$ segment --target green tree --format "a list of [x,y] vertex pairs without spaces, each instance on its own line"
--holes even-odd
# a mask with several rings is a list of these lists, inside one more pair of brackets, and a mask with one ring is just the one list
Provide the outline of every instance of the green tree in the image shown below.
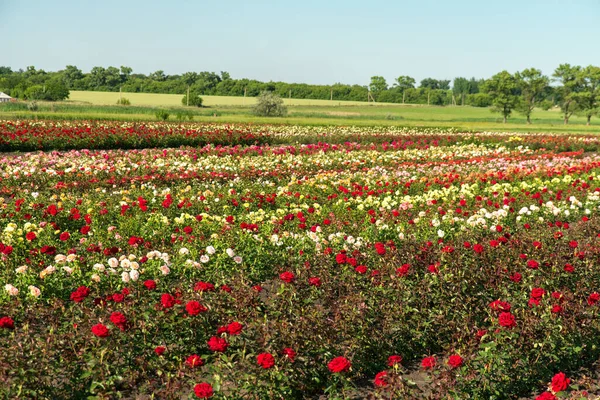
[[416,87],[415,86],[415,82],[416,83],[415,79],[409,76],[399,76],[399,77],[395,79],[394,87],[400,88],[401,92],[403,92],[407,89]]
[[482,89],[486,93],[491,97],[493,108],[492,106],[492,111],[501,113],[503,117],[503,122],[506,123],[508,118],[519,102],[519,87],[517,79],[515,77],[505,70],[493,76],[484,82]]
[[121,83],[124,83],[128,81],[133,71],[132,67],[122,66],[120,68],[120,73]]
[[253,108],[253,113],[258,116],[271,117],[281,117],[287,115],[287,108],[284,106],[283,99],[275,93],[264,91],[258,96],[256,105]]
[[75,87],[76,83],[81,80],[84,76],[81,70],[75,66],[71,65],[67,65],[63,71],[62,70],[63,81],[65,85],[68,89]]
[[426,88],[432,90],[446,90],[450,89],[450,81],[448,80],[439,80],[431,78],[424,78],[420,83],[420,87],[422,88]]
[[555,81],[559,82],[561,85],[555,91],[558,97],[558,103],[563,113],[564,124],[568,124],[569,119],[578,107],[576,94],[581,90],[581,66],[572,66],[569,64],[561,64],[555,71],[553,75]]
[[549,79],[542,74],[541,70],[533,68],[529,68],[515,74],[515,78],[517,79],[521,92],[521,100],[516,109],[521,113],[526,116],[528,124],[531,124],[531,114],[538,101],[540,101],[543,93],[549,84]]
[[166,80],[167,78],[163,70],[158,70],[148,75],[149,79],[159,82],[162,82]]
[[386,81],[384,77],[380,76],[374,76],[372,77],[371,78],[371,83],[370,81],[369,89],[372,93],[374,98],[377,99],[378,95],[384,91],[387,90],[388,86]]
[[48,81],[44,88],[43,100],[52,101],[59,101],[67,99],[69,96],[69,90],[60,78],[55,78]]
[[600,67],[590,65],[587,67],[582,69],[579,74],[580,89],[581,91],[573,94],[574,99],[578,106],[578,113],[586,117],[587,123],[585,124],[590,125],[592,116],[598,114],[600,110]]
[[187,94],[183,96],[182,100],[182,104],[185,106],[189,105],[190,106],[202,107],[203,101],[202,97],[201,97],[199,92],[195,91],[190,91],[189,96],[190,94],[189,103],[188,102]]

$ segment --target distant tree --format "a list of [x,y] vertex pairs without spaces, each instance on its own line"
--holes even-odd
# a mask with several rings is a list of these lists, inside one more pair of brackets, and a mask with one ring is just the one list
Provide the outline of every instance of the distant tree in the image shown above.
[[395,79],[394,87],[400,88],[402,93],[403,91],[407,89],[416,87],[415,86],[415,82],[416,83],[415,79],[409,76],[399,76],[399,77]]
[[194,72],[187,72],[182,75],[181,79],[185,84],[188,87],[192,85],[196,82],[198,78],[198,74]]
[[52,101],[59,101],[67,99],[69,96],[69,90],[62,80],[56,78],[53,79],[49,80],[45,86],[44,91],[43,100]]
[[257,97],[257,102],[253,109],[253,113],[258,116],[271,117],[281,117],[287,115],[287,108],[284,106],[283,99],[275,93],[264,91]]
[[230,73],[225,71],[221,71],[221,81],[231,80],[231,76]]
[[516,78],[507,71],[502,71],[484,82],[483,89],[491,98],[493,107],[491,111],[501,113],[503,117],[503,122],[506,123],[508,118],[519,102],[519,86]]
[[559,82],[562,85],[555,89],[558,97],[558,103],[563,113],[564,124],[568,124],[570,118],[575,111],[577,111],[578,106],[576,93],[580,92],[581,86],[581,66],[572,66],[569,64],[561,64],[555,71],[553,75],[555,81]]
[[97,89],[103,87],[106,83],[106,78],[105,76],[106,72],[106,68],[99,66],[97,66],[92,68],[89,74],[89,81],[91,89]]
[[30,86],[25,90],[24,95],[25,99],[30,100],[43,100],[45,96],[45,91],[43,86],[41,85],[33,85],[31,86]]
[[121,83],[124,83],[128,81],[133,71],[132,67],[122,66],[120,68],[120,73]]
[[421,88],[425,88],[433,90],[441,89],[442,90],[448,90],[450,87],[450,81],[448,80],[439,80],[431,78],[425,78],[420,82],[420,86]]
[[579,74],[580,88],[581,91],[573,94],[573,97],[578,106],[577,113],[585,116],[587,121],[586,124],[590,125],[592,116],[597,115],[600,111],[600,67],[590,65],[587,67],[582,69]]
[[112,66],[110,66],[106,68],[105,73],[105,83],[110,89],[117,90],[120,85],[122,81],[121,78],[120,69],[117,68]]
[[156,81],[161,82],[165,81],[167,78],[163,70],[157,70],[149,75],[148,77],[152,80]]
[[81,70],[75,66],[71,65],[67,65],[62,72],[63,81],[66,87],[69,89],[73,88],[77,82],[81,80],[84,76]]
[[529,68],[515,74],[516,79],[521,91],[521,100],[517,106],[517,110],[521,113],[526,116],[528,124],[531,124],[531,114],[538,101],[541,101],[545,89],[549,84],[549,79],[542,74],[541,70],[533,68]]
[[[199,92],[195,91],[190,91],[189,106],[191,106],[202,107],[203,103],[203,100]],[[188,105],[188,100],[187,95],[188,94],[184,95],[182,99],[182,103],[184,106]]]
[[0,76],[5,75],[9,75],[13,72],[11,68],[6,66],[0,66]]
[[453,80],[452,91],[455,97],[460,97],[462,106],[464,103],[467,95],[479,93],[479,86],[480,82],[474,78],[469,79],[462,77],[458,77]]
[[386,81],[384,77],[380,76],[373,76],[370,83],[369,88],[372,93],[374,98],[377,99],[378,95],[389,88]]

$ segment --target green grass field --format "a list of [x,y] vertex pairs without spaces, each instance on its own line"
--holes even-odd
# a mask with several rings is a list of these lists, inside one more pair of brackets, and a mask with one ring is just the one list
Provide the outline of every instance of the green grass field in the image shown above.
[[499,114],[493,113],[489,109],[466,106],[434,106],[318,100],[294,99],[285,99],[289,112],[286,118],[263,118],[252,115],[251,106],[256,102],[254,98],[215,96],[203,96],[205,107],[201,108],[181,106],[182,95],[131,93],[123,93],[122,96],[130,100],[131,106],[120,106],[116,105],[120,93],[72,91],[69,100],[56,103],[39,103],[39,110],[35,112],[28,111],[25,103],[0,104],[0,118],[98,119],[123,120],[156,120],[154,114],[157,109],[167,109],[171,114],[171,120],[175,119],[177,114],[186,113],[193,115],[193,121],[232,123],[261,123],[315,125],[389,125],[443,127],[454,127],[459,129],[485,131],[579,132],[586,133],[600,133],[600,118],[592,118],[592,126],[585,126],[585,118],[573,115],[568,126],[563,124],[562,116],[559,110],[535,110],[532,116],[532,124],[528,126],[524,117],[516,112],[512,115],[507,124],[503,124]]
[[[159,107],[177,107],[182,106],[182,99],[183,95],[177,94],[126,93],[109,92],[71,91],[68,102],[73,102],[90,104],[95,105],[115,105],[120,96],[130,99],[131,105]],[[202,96],[205,106],[211,107],[220,106],[245,106],[249,107],[255,104],[255,98],[251,97],[215,96]],[[284,103],[289,106],[354,106],[368,104],[364,102],[350,101],[339,101],[304,99],[284,99]]]

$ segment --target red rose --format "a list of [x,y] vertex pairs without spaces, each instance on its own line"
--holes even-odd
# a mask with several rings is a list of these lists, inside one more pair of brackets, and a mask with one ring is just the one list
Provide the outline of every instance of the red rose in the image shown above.
[[281,273],[280,276],[279,276],[281,280],[287,283],[292,283],[295,279],[295,275],[291,272],[288,271]]
[[195,354],[192,354],[194,355],[190,355],[186,360],[186,364],[190,367],[193,368],[204,365],[204,363],[203,359],[199,356]]
[[11,317],[5,316],[1,318],[0,319],[0,328],[10,329],[14,329],[14,321]]
[[451,355],[448,360],[448,365],[453,368],[457,368],[463,365],[463,359],[460,355],[456,354],[452,355]]
[[231,293],[232,291],[231,287],[228,286],[224,284],[219,288],[224,291],[228,293]]
[[254,290],[259,293],[262,292],[263,289],[262,286],[258,285],[255,285],[251,288]]
[[257,356],[257,364],[261,366],[263,369],[267,369],[271,368],[275,365],[275,361],[273,356],[269,353],[262,353]]
[[400,364],[402,361],[402,357],[399,355],[391,355],[393,356],[389,356],[387,361],[388,365],[388,366],[393,367]]
[[283,355],[287,356],[291,363],[295,361],[296,353],[292,348],[284,348],[282,352],[283,354]]
[[28,232],[26,235],[26,239],[29,241],[31,241],[35,240],[37,236],[35,232]]
[[175,304],[175,300],[173,296],[169,294],[166,293],[161,296],[161,303],[164,308],[170,308],[174,306]]
[[591,294],[590,294],[587,301],[588,303],[588,305],[594,305],[600,301],[600,293],[595,292]]
[[243,325],[238,322],[233,322],[226,326],[227,333],[230,335],[238,335],[242,332],[243,326]]
[[383,243],[378,242],[374,244],[376,251],[379,255],[385,255],[386,253],[385,247]]
[[498,320],[500,325],[504,327],[511,328],[515,326],[516,326],[516,321],[514,315],[513,315],[509,312],[502,312],[499,316]]
[[473,246],[473,250],[477,253],[479,254],[483,252],[484,251],[484,247],[480,244],[476,244]]
[[70,238],[70,234],[68,232],[64,232],[60,234],[59,238],[61,241],[65,241],[69,239]]
[[558,372],[552,379],[551,384],[551,388],[554,393],[563,391],[567,389],[570,383],[570,379],[566,377],[566,375],[562,372]]
[[78,303],[83,301],[90,293],[90,289],[88,287],[84,286],[79,286],[75,291],[71,293],[70,299],[73,301]]
[[350,361],[344,357],[339,356],[335,358],[328,363],[328,369],[333,373],[339,373],[348,371],[350,369],[351,365]]
[[544,392],[535,398],[535,400],[557,400],[557,397],[553,394],[550,392]]
[[374,385],[377,387],[384,387],[388,385],[387,379],[387,371],[382,371],[377,374],[376,375],[374,379]]
[[89,225],[85,225],[80,229],[80,233],[84,235],[88,234],[90,230],[90,226]]
[[216,352],[224,352],[227,348],[229,344],[228,344],[226,340],[220,337],[214,336],[209,339],[207,343],[209,347],[210,350]]
[[396,274],[399,276],[405,276],[409,273],[410,265],[408,264],[403,264],[403,265],[396,269]]
[[94,325],[91,329],[92,333],[96,336],[102,338],[107,337],[111,334],[110,333],[108,329],[105,325],[99,323],[99,324]]
[[535,299],[539,299],[545,295],[545,290],[541,288],[533,288],[531,292],[531,297]]
[[196,385],[195,384],[194,391],[195,395],[199,398],[204,399],[212,397],[214,393],[213,389],[211,385],[207,383],[201,383]]
[[425,357],[421,362],[421,366],[425,369],[432,369],[434,368],[436,364],[436,360],[435,357],[431,356],[429,357]]
[[155,353],[160,356],[166,351],[166,348],[163,346],[157,346],[154,350]]
[[557,313],[561,313],[563,311],[563,307],[559,305],[554,305],[551,310],[551,312],[556,314]]
[[514,282],[517,283],[519,283],[522,279],[522,275],[520,273],[516,272],[517,273],[512,274],[509,279]]
[[123,302],[125,295],[121,293],[116,293],[112,295],[112,300],[117,303],[119,303]]
[[145,280],[143,284],[148,290],[152,290],[156,289],[157,286],[155,281],[153,280]]
[[312,277],[308,279],[309,285],[313,286],[320,287],[322,283],[320,278],[316,277]]
[[531,269],[538,269],[539,267],[539,263],[537,261],[533,260],[528,260],[527,263],[527,267]]
[[365,274],[367,271],[367,267],[363,265],[362,265],[355,267],[355,271],[360,274]]
[[337,254],[336,257],[336,262],[339,264],[344,264],[346,262],[347,258],[345,254]]
[[564,267],[564,271],[568,273],[573,273],[575,271],[574,267],[570,264],[566,264]]
[[215,290],[215,288],[213,284],[207,282],[199,281],[194,286],[194,290],[202,292],[213,291]]
[[188,314],[192,316],[198,315],[199,313],[207,311],[207,308],[201,304],[197,301],[190,301],[186,304],[185,308]]
[[126,318],[122,313],[118,312],[113,312],[110,317],[110,321],[116,326],[120,328],[122,330],[124,330],[127,323],[127,319]]

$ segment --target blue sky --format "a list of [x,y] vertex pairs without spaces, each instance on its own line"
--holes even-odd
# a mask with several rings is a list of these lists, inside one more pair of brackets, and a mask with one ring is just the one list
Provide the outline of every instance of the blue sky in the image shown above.
[[109,0],[0,0],[0,64],[17,69],[31,65],[47,70],[58,70],[71,63],[88,72],[93,66],[131,66],[135,72],[148,73],[161,69],[170,75],[190,71],[227,71],[236,78],[327,84],[336,82],[366,84],[372,75],[382,75],[391,83],[398,75],[410,75],[419,80],[428,77],[451,79],[457,76],[488,77],[504,68],[512,72],[534,66],[549,74],[561,63],[600,65],[600,0],[505,0],[501,1],[469,0],[440,1],[326,0],[281,1],[269,0],[173,0],[169,1]]

